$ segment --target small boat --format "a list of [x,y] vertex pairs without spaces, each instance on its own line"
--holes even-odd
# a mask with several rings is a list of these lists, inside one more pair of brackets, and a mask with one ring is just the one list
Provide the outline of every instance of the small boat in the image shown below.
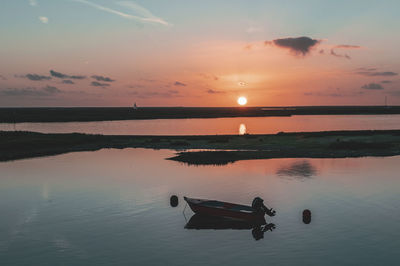
[[264,215],[267,214],[270,216],[274,216],[276,211],[269,209],[263,205],[263,200],[257,197],[253,201],[252,206],[249,206],[231,203],[214,200],[200,199],[196,199],[185,197],[184,196],[184,200],[188,203],[193,212],[203,215],[221,217],[240,220],[251,221],[255,221],[264,219]]

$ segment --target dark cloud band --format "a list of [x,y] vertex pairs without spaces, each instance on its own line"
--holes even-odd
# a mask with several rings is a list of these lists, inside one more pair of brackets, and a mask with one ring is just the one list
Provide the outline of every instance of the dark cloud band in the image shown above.
[[361,88],[363,89],[370,90],[382,90],[384,89],[382,85],[375,83],[370,83],[365,85],[364,84]]
[[90,77],[97,80],[97,81],[108,82],[112,82],[116,81],[112,79],[111,78],[99,75],[94,75]]
[[87,76],[79,75],[69,75],[54,71],[55,70],[50,70],[51,77],[52,76],[57,78],[66,79],[85,79],[86,77]]
[[94,81],[90,83],[92,84],[90,85],[97,87],[106,87],[110,86],[110,84],[97,82],[98,81]]
[[6,96],[21,96],[40,97],[53,96],[63,92],[64,91],[62,91],[56,87],[52,86],[47,86],[39,89],[33,88],[35,87],[17,88],[10,88],[2,90],[0,90],[0,94]]
[[181,82],[177,81],[173,84],[176,86],[185,86],[187,85]]

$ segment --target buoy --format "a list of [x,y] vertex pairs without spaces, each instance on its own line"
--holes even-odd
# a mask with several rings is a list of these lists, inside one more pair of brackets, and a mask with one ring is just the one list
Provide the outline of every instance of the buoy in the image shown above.
[[306,208],[303,212],[303,223],[306,224],[310,224],[311,220],[311,211],[307,209]]
[[178,197],[176,195],[172,195],[170,198],[170,203],[171,207],[177,207],[179,202]]

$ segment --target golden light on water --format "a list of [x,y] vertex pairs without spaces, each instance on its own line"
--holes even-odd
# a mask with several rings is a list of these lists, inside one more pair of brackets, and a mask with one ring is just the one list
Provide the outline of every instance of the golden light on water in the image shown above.
[[244,97],[239,97],[237,101],[239,105],[241,105],[242,106],[247,104],[247,99]]

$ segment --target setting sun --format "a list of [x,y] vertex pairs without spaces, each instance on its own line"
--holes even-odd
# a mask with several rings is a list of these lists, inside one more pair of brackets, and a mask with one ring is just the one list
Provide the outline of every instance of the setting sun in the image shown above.
[[237,101],[239,105],[243,105],[242,106],[247,104],[247,99],[244,97],[239,97]]

